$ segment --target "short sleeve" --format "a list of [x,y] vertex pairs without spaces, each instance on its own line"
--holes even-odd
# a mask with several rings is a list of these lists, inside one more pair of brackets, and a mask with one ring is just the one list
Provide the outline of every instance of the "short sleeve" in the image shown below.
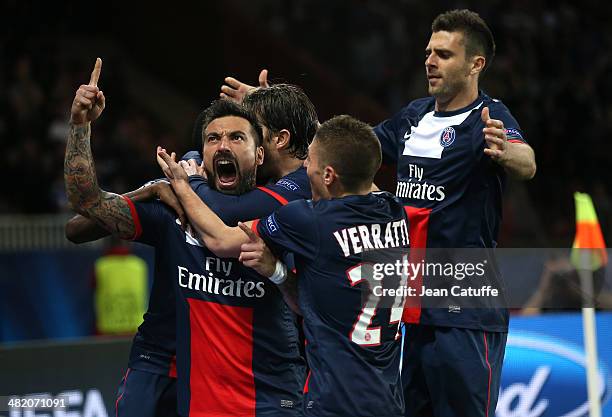
[[316,225],[317,220],[313,213],[312,202],[309,200],[299,200],[290,203],[258,221],[254,226],[256,232],[277,256],[283,257],[288,253],[293,253],[298,256],[311,260],[315,259],[318,253],[319,243],[318,229]]
[[258,187],[259,190],[271,196],[284,206],[287,202],[300,199],[310,199],[312,196],[310,184],[305,167],[301,167],[295,171],[285,176],[274,183]]
[[503,122],[506,132],[507,138],[509,142],[522,143],[527,143],[519,124],[510,112],[508,108],[500,102],[496,102],[495,104],[490,106],[490,118],[500,120]]
[[169,227],[173,227],[177,220],[175,215],[169,208],[159,201],[133,202],[128,198],[126,199],[131,206],[131,210],[134,223],[136,227],[136,233],[133,240],[139,242],[153,246],[157,246],[165,240]]
[[240,221],[247,221],[260,218],[269,214],[282,205],[287,203],[287,201],[282,202],[273,196],[266,193],[258,189],[253,190],[241,195],[233,195],[221,193],[211,188],[208,184],[200,183],[196,188],[191,181],[192,188],[196,193],[206,204],[224,223],[230,226],[235,226]]
[[400,112],[393,117],[386,120],[374,127],[374,131],[380,142],[381,146],[384,164],[397,164],[399,142],[398,141],[399,133],[398,120],[401,116]]
[[202,177],[190,176],[190,185],[196,193],[208,206],[214,212],[228,225],[233,226],[240,221],[247,221],[261,218],[270,214],[275,210],[291,201],[303,199],[311,197],[310,185],[304,168],[300,168],[293,173],[284,177],[275,183],[260,187],[240,195],[233,195],[221,193],[211,188]]

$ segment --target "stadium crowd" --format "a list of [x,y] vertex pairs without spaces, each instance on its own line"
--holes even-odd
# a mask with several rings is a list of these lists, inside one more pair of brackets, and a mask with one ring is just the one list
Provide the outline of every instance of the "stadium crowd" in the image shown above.
[[[0,142],[4,150],[1,157],[0,174],[5,178],[10,178],[0,192],[0,213],[53,213],[67,210],[62,168],[65,144],[69,127],[69,115],[66,111],[73,99],[71,90],[75,80],[83,77],[82,69],[89,60],[81,56],[75,57],[60,48],[60,41],[54,39],[26,38],[0,39]],[[145,181],[161,175],[152,156],[156,144],[163,143],[172,146],[175,142],[175,135],[162,125],[136,102],[125,95],[124,80],[120,62],[116,62],[108,75],[113,108],[106,119],[100,122],[94,148],[99,160],[98,169],[103,188],[128,191],[141,185]]]
[[[526,188],[548,237],[541,244],[567,247],[573,236],[573,190],[590,192],[595,201],[605,237],[612,239],[612,190],[607,177],[610,154],[601,150],[607,132],[612,126],[612,105],[606,99],[612,89],[612,80],[604,75],[612,71],[612,58],[602,52],[612,48],[612,33],[604,23],[606,13],[597,13],[597,2],[561,3],[540,0],[503,3],[503,13],[498,13],[502,1],[464,5],[476,9],[489,22],[497,40],[497,61],[483,80],[485,90],[511,107],[537,154],[538,174]],[[391,113],[410,100],[425,95],[423,51],[431,20],[440,10],[456,6],[452,1],[427,5],[408,0],[387,2],[347,0],[328,2],[321,0],[268,0],[248,9],[260,29],[285,38],[295,47],[311,53],[317,60],[345,78],[354,88],[373,97]],[[73,68],[84,68],[85,57],[76,57],[63,53],[54,37],[12,35],[10,30],[0,40],[0,141],[4,146],[0,171],[5,178],[19,172],[19,179],[8,182],[0,193],[0,213],[37,213],[56,212],[66,209],[61,168],[68,118],[66,113],[71,81],[82,77]],[[113,111],[100,124],[94,146],[103,187],[126,191],[159,174],[149,155],[157,143],[177,144],[177,135],[124,94],[121,65],[111,65]],[[232,7],[248,6],[237,0]],[[23,193],[23,189],[39,191]]]
[[[538,174],[528,185],[529,193],[549,238],[543,241],[552,246],[567,246],[573,236],[573,191],[580,190],[591,193],[595,201],[605,237],[612,240],[612,183],[607,179],[610,154],[600,151],[612,123],[612,105],[607,99],[612,91],[612,80],[605,76],[612,71],[612,60],[609,54],[601,53],[612,48],[612,32],[605,23],[607,13],[598,13],[598,2],[502,1],[487,2],[464,1],[460,5],[476,10],[489,24],[496,38],[497,48],[495,63],[483,79],[484,90],[495,97],[499,97],[512,110],[537,154]],[[392,113],[409,101],[425,94],[424,49],[431,19],[441,10],[457,7],[456,2],[446,1],[425,3],[408,0],[396,0],[391,2],[344,0],[332,2],[321,0],[266,0],[266,7],[259,6],[251,10],[278,36],[287,37],[296,45],[311,52],[320,60],[330,65],[356,88],[375,98]]]

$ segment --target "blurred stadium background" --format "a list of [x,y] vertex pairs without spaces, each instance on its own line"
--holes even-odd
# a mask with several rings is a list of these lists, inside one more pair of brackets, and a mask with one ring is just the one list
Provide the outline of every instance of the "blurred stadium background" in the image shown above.
[[[539,173],[528,183],[508,183],[500,247],[570,248],[574,235],[573,191],[580,190],[592,195],[606,242],[612,240],[612,155],[606,147],[612,126],[612,14],[609,5],[593,0],[579,2],[534,0],[450,1],[424,2],[412,0],[281,0],[201,2],[172,6],[127,2],[39,2],[4,0],[0,6],[0,174],[5,180],[0,190],[0,396],[36,392],[79,392],[81,407],[99,400],[112,415],[113,393],[127,359],[128,338],[90,338],[95,332],[93,267],[108,241],[77,246],[64,239],[63,225],[70,216],[63,186],[63,163],[69,108],[77,86],[87,81],[96,56],[104,57],[100,84],[107,98],[107,109],[95,127],[91,143],[102,188],[125,193],[160,175],[153,154],[156,144],[181,153],[192,149],[191,130],[196,114],[218,95],[224,77],[230,75],[253,85],[261,68],[269,69],[271,82],[291,82],[303,87],[317,107],[321,120],[346,112],[374,124],[391,115],[408,101],[427,94],[423,62],[432,19],[444,9],[467,7],[479,12],[491,27],[497,42],[497,56],[481,85],[490,95],[502,99],[514,113],[536,153]],[[551,366],[544,348],[541,362],[526,370],[509,361],[503,389],[508,390],[506,416],[523,416],[547,399],[546,417],[580,409],[584,371],[556,357]],[[546,328],[553,343],[581,347],[580,321],[573,314],[515,319],[526,335]],[[604,402],[609,397],[612,335],[611,313],[601,313],[599,322],[601,371],[605,385]],[[532,262],[520,275],[537,283],[543,263]],[[533,357],[520,342],[507,359],[520,362]],[[385,167],[377,182],[393,190],[393,167]],[[131,249],[151,265],[152,253],[136,245]],[[549,371],[546,385],[535,378],[542,369]],[[533,399],[527,395],[512,386],[534,391]],[[554,371],[561,366],[568,381]],[[611,289],[609,273],[603,290]],[[603,415],[612,416],[609,404]],[[578,406],[567,404],[569,396]]]

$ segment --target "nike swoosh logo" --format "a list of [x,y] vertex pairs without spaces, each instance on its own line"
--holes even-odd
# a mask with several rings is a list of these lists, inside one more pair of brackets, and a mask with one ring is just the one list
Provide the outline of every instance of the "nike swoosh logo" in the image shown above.
[[405,139],[408,139],[411,135],[412,134],[407,131],[404,136]]

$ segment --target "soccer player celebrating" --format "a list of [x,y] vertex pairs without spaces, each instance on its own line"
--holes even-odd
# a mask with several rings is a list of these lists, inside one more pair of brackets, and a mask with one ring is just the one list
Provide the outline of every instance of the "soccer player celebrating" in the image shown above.
[[[303,360],[299,355],[298,339],[293,317],[277,289],[251,270],[234,261],[217,258],[194,238],[179,227],[173,213],[160,203],[133,203],[130,199],[100,190],[97,183],[89,142],[91,122],[99,117],[104,107],[104,95],[96,88],[102,62],[98,61],[89,86],[82,86],[77,92],[71,111],[71,131],[67,145],[65,164],[65,179],[68,196],[73,206],[78,212],[91,218],[116,235],[150,244],[156,248],[156,279],[173,280],[177,299],[177,357],[179,414],[183,416],[296,415],[300,404],[303,379]],[[219,101],[212,104],[204,118],[204,160],[215,186],[227,193],[233,193],[238,189],[246,190],[253,187],[257,167],[263,159],[260,128],[254,117],[244,109],[229,102]],[[260,212],[266,206],[264,198],[248,210],[252,213]],[[133,408],[124,415],[145,415]],[[140,398],[142,407],[156,399]],[[239,220],[223,215],[226,222],[235,224]],[[294,193],[301,186],[296,182],[289,182]],[[260,192],[261,197],[270,198],[270,193]]]
[[[251,219],[259,213],[263,215],[271,212],[277,207],[293,199],[310,198],[310,188],[303,163],[318,123],[316,111],[313,104],[300,88],[286,84],[277,84],[272,87],[252,94],[245,104],[255,111],[263,125],[265,154],[275,156],[263,161],[269,176],[275,182],[240,195],[234,194],[231,188],[222,194],[199,175],[190,176],[190,182],[198,195],[226,219]],[[137,415],[141,417],[168,415],[177,408],[176,393],[176,369],[173,365],[176,354],[176,320],[173,282],[164,277],[160,268],[156,267],[148,310],[132,344],[127,373],[118,392],[117,411],[118,416]],[[132,201],[145,201],[156,197],[176,211],[182,225],[187,224],[182,216],[183,210],[168,184],[158,181],[154,185],[126,194]],[[108,235],[107,231],[88,218],[77,215],[67,223],[66,232],[71,240],[77,242],[91,241]],[[197,118],[194,129],[194,144],[197,149],[202,149],[202,131],[207,112],[203,111]],[[201,167],[189,158],[201,159],[201,151],[191,151],[184,156],[182,160],[189,160],[189,169],[195,174]],[[143,397],[148,400],[143,404]]]
[[[404,202],[410,218],[411,248],[418,248],[495,248],[500,226],[502,194],[507,175],[519,179],[531,179],[536,173],[535,154],[526,142],[519,125],[504,104],[479,90],[479,78],[491,64],[495,53],[495,43],[491,31],[478,14],[468,10],[453,10],[440,15],[432,22],[432,33],[425,51],[425,66],[430,97],[413,101],[391,118],[376,126],[374,130],[381,143],[384,163],[397,165],[397,196]],[[405,388],[406,416],[488,416],[493,414],[496,406],[509,320],[507,310],[498,308],[476,309],[448,305],[448,309],[407,308],[404,320],[409,323],[406,329],[402,378]],[[255,88],[228,77],[220,95],[239,101]],[[494,269],[488,270],[487,279],[501,289],[500,279]],[[267,87],[267,71],[262,71],[259,78],[260,87]]]
[[[486,23],[474,12],[467,10],[453,10],[440,15],[432,22],[432,33],[425,51],[425,68],[431,97],[415,100],[391,118],[376,126],[375,131],[381,143],[385,162],[397,165],[397,196],[402,199],[410,216],[411,247],[444,248],[495,248],[500,225],[502,194],[507,174],[520,179],[532,179],[536,170],[534,152],[526,143],[518,124],[506,106],[479,90],[479,78],[492,61],[495,51],[494,39]],[[447,309],[437,308],[407,309],[405,316],[407,323],[402,373],[407,416],[489,416],[495,413],[509,320],[506,308],[457,308],[449,305]],[[496,273],[492,267],[487,274],[487,279],[501,287]]]
[[[240,256],[245,264],[253,266],[280,286],[288,301],[297,306],[303,315],[307,356],[311,370],[304,401],[304,415],[329,416],[400,416],[404,413],[399,370],[400,348],[398,329],[403,304],[400,300],[394,308],[383,309],[362,304],[362,295],[365,277],[361,271],[362,253],[368,249],[399,248],[408,246],[408,228],[405,211],[400,201],[388,193],[370,193],[373,178],[381,163],[380,144],[369,126],[348,116],[338,116],[322,124],[310,146],[306,166],[313,193],[313,200],[293,201],[260,221],[237,227],[226,226],[192,191],[185,173],[166,152],[160,153],[169,166],[169,177],[191,223],[209,248],[223,258]],[[249,253],[247,246],[257,240],[250,228],[255,231],[278,257],[290,252],[295,256],[297,279],[278,261],[258,263]]]

